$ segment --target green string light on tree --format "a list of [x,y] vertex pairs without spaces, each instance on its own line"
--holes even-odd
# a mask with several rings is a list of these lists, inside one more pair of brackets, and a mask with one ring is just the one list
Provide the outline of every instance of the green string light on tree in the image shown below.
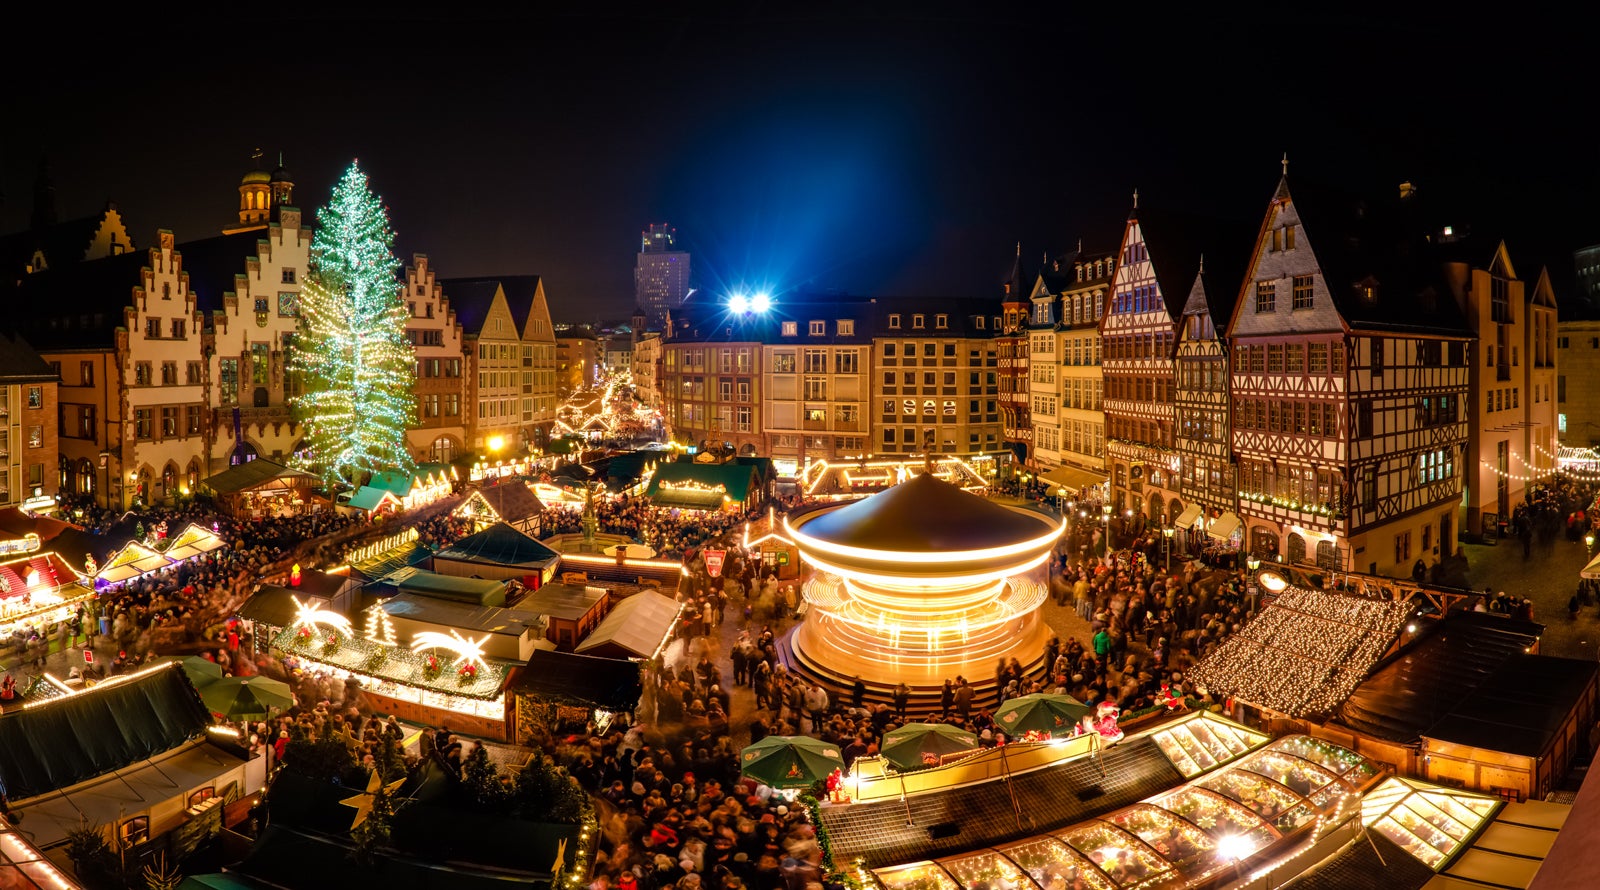
[[367,178],[354,162],[335,187],[330,203],[319,211],[312,249],[312,268],[301,297],[301,311],[290,370],[299,378],[301,393],[290,402],[295,420],[303,424],[310,453],[308,462],[330,487],[359,482],[365,474],[415,468],[405,442],[406,428],[414,422],[414,350],[404,336],[408,313],[400,298],[399,263],[392,253],[393,236],[383,204],[369,189]]

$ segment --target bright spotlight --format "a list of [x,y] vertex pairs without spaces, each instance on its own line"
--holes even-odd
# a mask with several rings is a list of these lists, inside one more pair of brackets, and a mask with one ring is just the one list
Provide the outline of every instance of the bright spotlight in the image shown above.
[[729,308],[732,312],[739,313],[743,313],[749,311],[750,307],[750,301],[748,297],[743,294],[735,294],[729,300]]
[[772,303],[770,295],[764,292],[756,294],[750,301],[750,307],[754,312],[763,313],[770,309]]
[[1216,850],[1219,857],[1225,861],[1235,862],[1248,856],[1254,852],[1255,845],[1248,837],[1240,835],[1229,835],[1217,839]]

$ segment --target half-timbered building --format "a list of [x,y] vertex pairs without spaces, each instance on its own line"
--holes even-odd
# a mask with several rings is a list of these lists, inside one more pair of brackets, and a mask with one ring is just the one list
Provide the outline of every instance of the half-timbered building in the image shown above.
[[1029,327],[1030,355],[1031,422],[1037,466],[1050,491],[1066,498],[1097,496],[1105,478],[1102,345],[1099,329],[1114,273],[1115,254],[1105,251],[1085,251],[1081,246],[1072,253],[1059,258],[1038,276],[1031,296],[1033,315]]
[[1238,526],[1236,486],[1231,458],[1228,351],[1224,335],[1231,313],[1237,280],[1232,276],[1206,274],[1203,264],[1189,293],[1180,317],[1175,362],[1176,444],[1180,460],[1179,495],[1186,505],[1174,521],[1177,538],[1187,549],[1203,546],[1208,528],[1229,539]]
[[1467,442],[1468,329],[1459,307],[1441,281],[1436,255],[1418,231],[1414,238],[1404,208],[1301,185],[1298,201],[1284,176],[1269,203],[1228,329],[1232,358],[1233,442],[1239,477],[1239,512],[1245,521],[1248,547],[1263,558],[1378,574],[1410,574],[1415,561],[1438,548],[1453,548]]
[[1184,511],[1178,481],[1180,463],[1175,441],[1175,319],[1187,297],[1199,264],[1199,250],[1194,248],[1194,222],[1140,210],[1136,207],[1127,219],[1106,313],[1099,326],[1104,346],[1103,365],[1107,463],[1110,479],[1110,507],[1136,530],[1148,523],[1169,523]]

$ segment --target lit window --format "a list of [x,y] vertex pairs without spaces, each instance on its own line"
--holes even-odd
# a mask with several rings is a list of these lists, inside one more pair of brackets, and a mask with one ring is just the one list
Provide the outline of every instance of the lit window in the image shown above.
[[793,321],[783,321],[781,332],[782,336],[792,337],[797,335],[797,322]]

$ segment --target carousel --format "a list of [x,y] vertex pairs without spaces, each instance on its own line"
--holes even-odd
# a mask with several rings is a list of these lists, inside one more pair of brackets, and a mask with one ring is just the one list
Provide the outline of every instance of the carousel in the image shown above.
[[1029,510],[999,505],[925,472],[868,498],[787,518],[783,529],[813,572],[802,588],[808,613],[791,640],[796,659],[806,668],[837,682],[860,676],[868,685],[888,688],[901,681],[913,687],[935,687],[956,676],[987,678],[997,660],[1015,658],[1027,665],[1038,660],[1049,632],[1038,612],[1047,594],[1040,570],[1065,527],[1059,519]]

